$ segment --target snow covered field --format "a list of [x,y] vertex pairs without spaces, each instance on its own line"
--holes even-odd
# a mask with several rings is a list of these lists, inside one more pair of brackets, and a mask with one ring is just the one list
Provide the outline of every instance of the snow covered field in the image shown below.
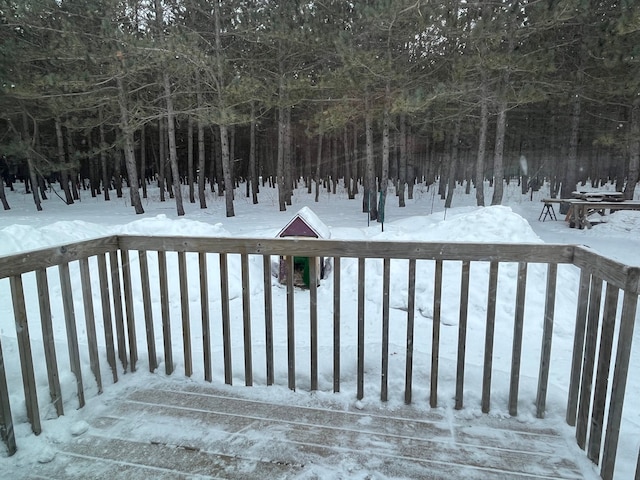
[[[126,197],[108,202],[84,194],[81,201],[68,207],[55,195],[43,204],[44,212],[36,212],[31,198],[18,184],[15,192],[6,192],[12,210],[0,213],[0,255],[119,233],[142,235],[235,236],[273,238],[300,208],[307,205],[328,225],[333,239],[356,240],[554,243],[584,244],[607,256],[627,264],[640,265],[640,212],[620,212],[602,218],[607,222],[588,230],[570,229],[565,221],[538,222],[542,198],[548,195],[544,188],[531,198],[520,194],[516,185],[507,186],[504,206],[476,208],[474,195],[456,191],[452,209],[446,211],[434,188],[417,185],[413,200],[400,210],[393,194],[388,198],[383,231],[378,223],[368,224],[359,199],[350,201],[342,190],[335,194],[323,193],[316,204],[303,188],[296,191],[288,212],[278,212],[276,191],[263,188],[258,206],[243,196],[244,187],[239,188],[235,202],[236,218],[224,218],[224,197],[208,196],[208,210],[185,202],[186,216],[177,218],[173,201],[159,202],[156,190],[150,189],[150,199],[142,201],[146,214],[136,217]],[[0,281],[0,334],[9,381],[19,452],[13,457],[4,459],[5,451],[0,447],[0,468],[19,468],[36,459],[43,461],[55,453],[55,441],[82,427],[77,413],[68,407],[66,416],[53,422],[46,421],[43,434],[36,438],[29,433],[21,385],[12,309],[7,295],[8,281]],[[548,416],[562,422],[566,398],[566,376],[570,366],[579,271],[569,266],[559,268],[556,316],[549,398],[547,404]],[[640,394],[640,327],[636,329],[616,474],[616,478],[632,478],[640,444],[640,406],[636,400]],[[465,387],[465,411],[472,416],[480,412],[480,387],[483,349],[486,285],[470,293],[470,306],[467,363],[471,383]],[[516,272],[516,266],[500,270],[498,310],[504,314],[496,325],[495,382],[508,382]],[[537,372],[539,352],[527,356],[527,349],[539,351],[546,273],[546,267],[535,265],[529,269],[523,372]],[[455,370],[458,305],[456,292],[443,298],[441,405],[452,406]],[[416,331],[428,337],[431,325],[433,272],[426,267],[417,277]],[[403,302],[404,295],[391,296],[393,334],[390,345],[401,353],[405,341],[406,307]],[[137,374],[121,380],[117,386],[107,385],[101,398],[94,398],[86,353],[83,358],[89,405],[133,387]],[[391,361],[390,403],[401,403],[404,363],[399,356]],[[519,415],[525,421],[535,418],[535,383],[523,382]],[[286,362],[275,371],[279,386],[266,389],[256,386],[257,395],[286,399],[290,394],[286,388]],[[325,309],[320,319],[320,353],[331,351],[330,307]],[[37,376],[43,419],[53,418],[53,409],[44,402],[47,397],[46,371],[41,367]],[[356,268],[343,264],[343,296],[356,295]],[[507,415],[507,390],[495,389],[491,415]],[[372,378],[379,378],[379,341],[366,349]],[[429,344],[416,346],[415,371],[428,371]],[[392,284],[399,294],[407,280],[406,268],[394,263]],[[66,402],[74,402],[74,381],[70,374],[60,379]],[[61,311],[54,310],[55,341],[64,343],[65,333]],[[331,390],[331,367],[326,360],[320,371],[320,390]],[[337,398],[346,403],[355,401],[355,382],[347,383]],[[364,402],[378,402],[378,380],[368,383]],[[318,305],[332,305],[332,288],[318,289]],[[414,399],[428,399],[428,381],[414,385]],[[381,298],[367,294],[367,312],[379,312]],[[345,344],[355,339],[356,327],[346,324],[342,333]],[[172,319],[180,316],[179,290],[172,294]],[[445,280],[458,285],[459,269],[445,269]],[[485,278],[488,265],[472,266],[472,278]],[[297,316],[308,319],[308,302],[296,302]],[[24,281],[28,303],[36,298],[34,282]],[[368,270],[367,282],[378,282],[381,270],[372,265]],[[274,310],[284,303],[284,291],[274,288]],[[34,345],[42,340],[37,323],[30,329]],[[377,323],[367,327],[373,343],[380,334]],[[202,379],[202,368],[195,359],[193,381]],[[236,376],[241,372],[242,355],[234,355]],[[307,371],[305,352],[300,352],[300,371]],[[256,384],[264,384],[264,373],[256,367]],[[239,279],[230,285],[232,298],[241,287]],[[241,350],[240,324],[232,334]],[[144,365],[144,337],[140,334],[140,358]],[[173,339],[178,351],[182,340],[177,328]],[[274,346],[286,354],[285,338]],[[214,371],[214,380],[223,381],[220,369]],[[157,285],[157,272],[152,272],[151,285]],[[355,366],[345,362],[346,376]],[[181,365],[177,365],[175,377],[181,378]],[[52,282],[52,297],[60,286]],[[141,313],[135,319],[143,323]],[[309,384],[300,384],[303,392]],[[235,383],[243,384],[240,376]]]

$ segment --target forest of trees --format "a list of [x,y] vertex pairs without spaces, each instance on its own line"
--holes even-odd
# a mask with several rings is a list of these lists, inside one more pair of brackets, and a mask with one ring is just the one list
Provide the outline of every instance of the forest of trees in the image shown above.
[[[379,203],[392,183],[401,207],[417,182],[436,184],[449,207],[455,186],[474,187],[477,205],[501,204],[504,181],[521,182],[523,194],[548,180],[552,195],[568,196],[578,182],[613,183],[631,199],[638,180],[640,153],[640,5],[634,0],[0,0],[0,172],[0,199],[8,210],[5,190],[19,180],[33,197],[37,210],[53,185],[72,204],[83,188],[106,199],[128,186],[135,213],[143,213],[142,201],[151,183],[160,187],[160,200],[175,199],[178,216],[184,213],[181,185],[188,185],[188,201],[206,208],[206,189],[225,197],[227,216],[234,216],[233,195],[248,195],[257,204],[261,181],[277,185],[280,210],[291,204],[293,188],[304,183],[317,200],[321,188],[335,193],[339,181],[351,198],[362,192],[363,208],[375,220]],[[485,198],[484,181],[494,185],[492,198]],[[246,180],[246,192],[234,188]]]

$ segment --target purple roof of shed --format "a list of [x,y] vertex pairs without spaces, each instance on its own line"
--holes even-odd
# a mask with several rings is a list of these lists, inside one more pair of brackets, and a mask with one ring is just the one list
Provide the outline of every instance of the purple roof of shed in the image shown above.
[[322,238],[326,239],[330,238],[330,230],[317,216],[309,207],[303,207],[288,223],[278,234],[277,237],[297,236],[306,237]]

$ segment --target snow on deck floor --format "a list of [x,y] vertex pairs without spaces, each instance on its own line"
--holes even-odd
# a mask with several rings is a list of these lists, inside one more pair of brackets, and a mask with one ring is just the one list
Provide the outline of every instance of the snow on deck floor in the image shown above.
[[86,408],[73,413],[76,420],[75,435],[61,440],[46,463],[33,462],[8,475],[12,478],[101,479],[173,479],[182,478],[267,479],[294,478],[298,479],[337,478],[377,479],[394,478],[447,479],[585,479],[584,453],[548,420],[522,422],[516,418],[500,418],[484,415],[472,418],[447,408],[424,409],[407,406],[389,407],[380,403],[345,406],[301,393],[302,402],[262,401],[253,393],[248,396],[244,393],[252,389],[209,386],[197,383],[191,384],[158,377],[146,387],[128,389],[104,402],[100,408]]

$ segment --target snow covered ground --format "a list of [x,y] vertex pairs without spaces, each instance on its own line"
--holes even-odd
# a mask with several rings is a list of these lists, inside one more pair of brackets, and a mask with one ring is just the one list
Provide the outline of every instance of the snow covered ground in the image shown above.
[[[53,194],[43,205],[45,211],[36,213],[31,196],[24,193],[22,184],[7,194],[12,210],[0,213],[0,256],[115,233],[146,235],[237,236],[273,238],[300,208],[308,205],[329,228],[333,239],[356,240],[512,242],[527,243],[564,243],[586,245],[607,256],[627,264],[640,265],[640,212],[621,212],[603,217],[606,222],[588,230],[570,229],[563,220],[538,222],[542,198],[549,194],[544,188],[531,197],[521,195],[516,184],[506,187],[504,206],[476,208],[474,194],[456,190],[452,209],[445,211],[434,187],[417,185],[413,199],[401,210],[392,194],[388,199],[383,233],[380,224],[367,225],[367,216],[361,212],[361,199],[349,201],[344,192],[322,194],[317,204],[304,188],[296,191],[289,211],[278,212],[276,191],[263,187],[258,206],[243,196],[244,186],[238,190],[235,203],[236,218],[225,218],[223,197],[208,195],[208,208],[202,211],[197,204],[185,203],[186,216],[177,218],[173,201],[159,202],[157,190],[150,188],[150,198],[142,201],[146,214],[136,217],[126,197],[105,202],[82,191],[82,200],[69,207]],[[37,372],[45,430],[39,438],[30,434],[26,419],[12,313],[6,280],[0,283],[0,338],[3,347],[19,447],[18,454],[8,459],[0,447],[0,466],[13,469],[55,454],[55,441],[83,427],[77,413],[68,408],[66,417],[50,422],[54,411],[43,403],[47,395],[46,371]],[[570,366],[578,273],[574,267],[560,267],[558,284],[567,295],[558,294],[552,363],[556,366],[550,380],[549,415],[562,423],[567,386],[565,378]],[[616,478],[632,478],[640,442],[640,406],[636,400],[640,394],[640,328],[636,329],[616,474]],[[512,325],[514,304],[516,268],[501,268],[498,310],[504,312],[504,320],[496,325],[497,336],[495,350],[495,382],[508,381]],[[536,322],[526,322],[523,372],[536,371],[539,359],[536,353],[527,356],[527,348],[539,350],[546,268],[531,265],[528,276],[528,288],[533,294],[525,309]],[[458,305],[443,298],[442,364],[455,363]],[[416,290],[422,294],[416,298],[416,331],[431,331],[431,270],[418,275]],[[486,297],[486,288],[471,292],[468,339],[483,339]],[[482,368],[483,341],[470,342],[466,362],[471,377]],[[320,319],[320,351],[330,352],[332,337],[329,308]],[[480,389],[472,386],[465,389],[465,409],[471,416],[479,413]],[[406,323],[406,309],[401,296],[391,296],[392,325]],[[392,360],[390,392],[401,392],[405,363]],[[447,405],[453,395],[453,374],[444,366],[440,396]],[[132,388],[133,375],[113,386],[108,384],[102,397],[122,394],[122,389]],[[492,415],[506,415],[506,390],[492,398]],[[343,264],[343,288],[356,292],[355,269]],[[430,353],[427,345],[417,347],[415,370],[426,368]],[[73,402],[73,378],[69,375],[61,377],[65,401]],[[320,390],[331,390],[330,364],[320,368]],[[406,285],[406,267],[392,267],[392,285]],[[402,351],[405,338],[403,329],[392,330],[391,347]],[[64,320],[54,312],[55,339],[65,342]],[[355,383],[347,384],[338,398],[347,403],[354,401]],[[289,394],[285,384],[268,389],[268,395],[285,400]],[[536,415],[529,400],[518,407],[524,422]],[[379,369],[379,345],[372,345],[368,369]],[[377,401],[378,381],[373,381],[365,393],[365,401]],[[319,288],[319,304],[331,305],[331,288]],[[379,311],[380,299],[368,294],[366,311]],[[355,339],[356,328],[346,325],[342,333],[345,344]],[[535,398],[535,385],[523,383],[521,398]],[[428,399],[428,385],[415,385],[414,398]],[[299,316],[308,319],[308,302],[296,302]],[[455,285],[459,270],[445,268],[445,278]],[[25,281],[27,299],[36,297],[34,282]],[[472,277],[486,275],[489,266],[472,267]],[[274,289],[274,306],[283,305],[284,292]],[[37,323],[30,329],[34,344],[42,339]],[[366,282],[379,281],[381,273],[373,266]],[[95,403],[100,402],[88,381],[88,397]],[[144,362],[144,340],[140,334],[140,358]],[[263,372],[256,368],[256,383],[263,383]],[[203,378],[196,361],[193,379]],[[173,340],[178,350],[182,343],[179,331]],[[379,331],[376,324],[370,330],[374,342]],[[172,298],[179,316],[178,291]],[[276,351],[287,348],[284,341],[276,344]],[[90,372],[87,358],[83,358],[84,372]],[[232,292],[241,288],[239,282],[230,285]],[[389,400],[402,403],[401,394]],[[239,329],[232,337],[241,340]],[[286,364],[276,374],[286,373]],[[220,372],[214,371],[214,378],[221,379]],[[485,188],[489,200],[492,190]],[[299,370],[306,371],[303,360]],[[239,363],[243,356],[234,355]]]

